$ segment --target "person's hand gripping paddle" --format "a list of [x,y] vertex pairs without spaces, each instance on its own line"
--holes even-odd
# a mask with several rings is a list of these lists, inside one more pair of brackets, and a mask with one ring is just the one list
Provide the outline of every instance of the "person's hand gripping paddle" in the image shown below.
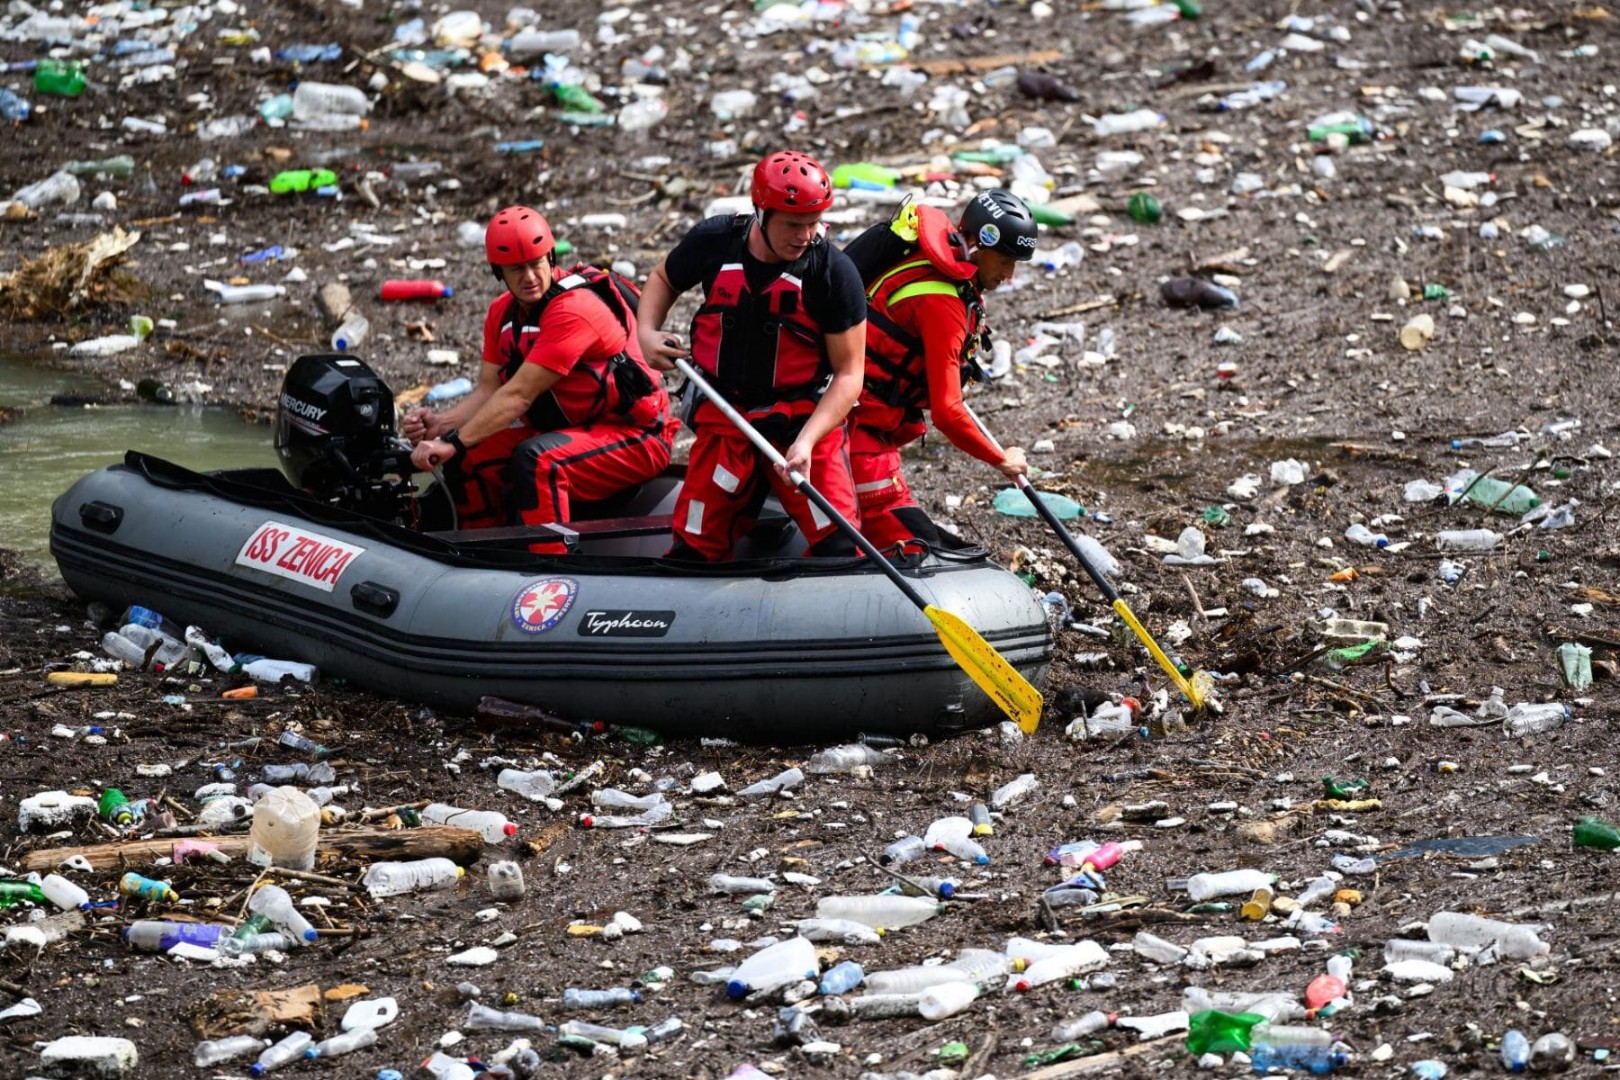
[[[961,617],[929,604],[867,538],[797,471],[788,472],[789,481],[827,515],[932,623],[945,650],[975,683],[1027,734],[1034,733],[1039,722],[1043,703],[1041,693]],[[774,465],[781,468],[786,466],[784,456],[724,399],[686,359],[674,358],[674,366]]]

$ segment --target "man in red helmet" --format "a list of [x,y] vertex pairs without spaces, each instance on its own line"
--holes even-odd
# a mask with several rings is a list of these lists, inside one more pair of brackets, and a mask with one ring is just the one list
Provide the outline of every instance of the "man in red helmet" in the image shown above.
[[[688,357],[783,455],[789,468],[802,474],[845,516],[854,521],[857,511],[846,452],[844,422],[862,387],[866,307],[859,275],[846,256],[822,238],[821,218],[832,202],[831,178],[818,162],[800,152],[774,152],[755,167],[752,180],[753,215],[719,216],[697,224],[649,277],[641,302],[640,344],[652,367],[672,370],[674,357]],[[690,418],[696,434],[682,494],[674,512],[674,556],[712,561],[728,560],[756,517],[769,489],[774,491],[809,543],[808,554],[822,556],[854,555],[856,548],[838,527],[788,481],[787,470],[774,469],[714,405],[703,400]],[[705,297],[692,322],[690,347],[661,327],[677,295],[701,283]]]
[[[1015,446],[1003,451],[967,407],[962,396],[963,382],[980,375],[977,354],[987,334],[982,296],[1010,279],[1018,262],[1033,259],[1038,228],[1026,203],[1008,191],[982,191],[967,203],[955,228],[942,210],[926,205],[908,205],[893,223],[873,226],[845,248],[867,279],[868,331],[864,389],[851,423],[850,452],[864,535],[880,548],[918,538],[936,546],[960,546],[960,540],[938,527],[918,505],[901,472],[901,449],[926,433],[925,410],[949,442],[1012,479],[1029,472],[1024,450]],[[896,244],[906,253],[895,260],[883,257]]]
[[[451,464],[450,484],[462,529],[508,524],[535,525],[568,521],[572,503],[601,500],[660,473],[668,464],[679,421],[672,413],[667,393],[643,361],[630,304],[607,273],[585,265],[561,275],[555,266],[554,237],[544,217],[530,207],[512,206],[497,213],[486,229],[486,252],[493,271],[508,289],[490,305],[485,321],[482,371],[473,392],[443,413],[421,408],[405,415],[401,430],[415,445],[412,461],[420,470]],[[562,544],[541,542],[532,549],[549,555],[564,552]]]

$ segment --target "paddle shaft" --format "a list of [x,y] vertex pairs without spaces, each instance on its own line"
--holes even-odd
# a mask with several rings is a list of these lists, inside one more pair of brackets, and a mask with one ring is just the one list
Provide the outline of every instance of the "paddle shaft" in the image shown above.
[[[1037,513],[1063,542],[1101,592],[1117,615],[1125,622],[1163,670],[1196,709],[1203,708],[1202,697],[1143,626],[1125,601],[1087,557],[1072,534],[1024,475],[1013,478]],[[1000,450],[993,436],[970,410],[970,414],[982,433]]]
[[[929,604],[881,552],[810,483],[808,479],[793,469],[788,474],[790,482],[819,508],[897,586],[918,609],[927,612]],[[786,459],[740,412],[720,395],[688,361],[676,357],[674,364],[734,426],[747,437],[757,450],[776,466],[786,467]]]

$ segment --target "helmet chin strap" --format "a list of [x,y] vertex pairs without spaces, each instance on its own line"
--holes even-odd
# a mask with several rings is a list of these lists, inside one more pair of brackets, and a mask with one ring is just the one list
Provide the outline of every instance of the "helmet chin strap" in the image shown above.
[[786,261],[784,256],[774,248],[770,241],[766,227],[766,217],[771,211],[756,206],[754,220],[762,242],[773,256],[779,260]]

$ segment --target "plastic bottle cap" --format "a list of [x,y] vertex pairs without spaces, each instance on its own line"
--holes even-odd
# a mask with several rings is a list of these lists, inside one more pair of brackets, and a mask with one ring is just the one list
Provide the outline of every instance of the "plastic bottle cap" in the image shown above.
[[746,983],[740,980],[733,979],[727,982],[726,990],[728,997],[734,1000],[741,1000],[747,995],[748,987]]
[[517,835],[518,827],[515,823],[509,823],[505,824],[502,830],[505,835],[509,837]]
[[954,883],[946,882],[941,882],[939,889],[939,894],[941,898],[948,899],[953,896],[955,889]]
[[454,287],[445,286],[442,291],[442,296],[448,298],[454,296]]

